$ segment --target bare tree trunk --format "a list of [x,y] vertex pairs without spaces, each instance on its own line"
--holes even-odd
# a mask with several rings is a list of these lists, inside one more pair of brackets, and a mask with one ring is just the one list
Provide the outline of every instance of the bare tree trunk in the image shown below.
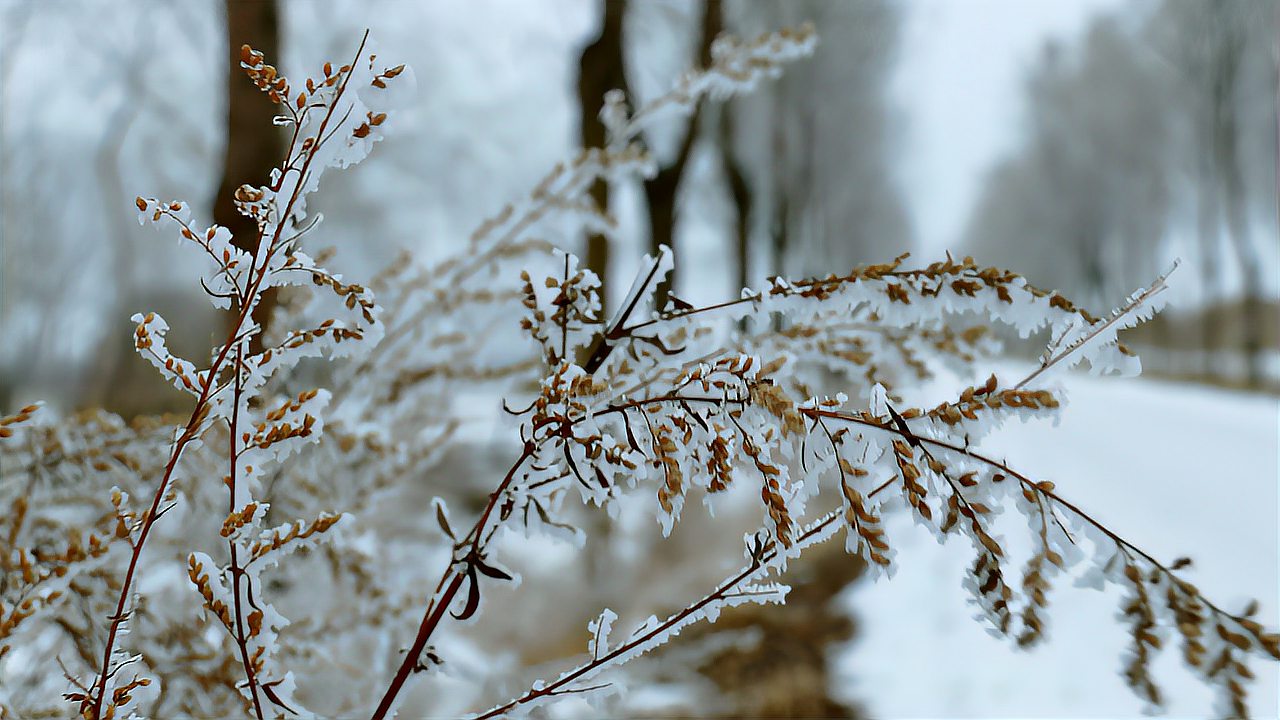
[[772,163],[773,181],[772,214],[770,228],[769,260],[771,273],[780,276],[786,275],[785,259],[789,244],[789,218],[790,214],[789,189],[784,186],[786,179],[783,160],[786,156],[785,133],[778,109],[774,107],[774,128],[772,146]]
[[1250,235],[1242,173],[1235,152],[1235,134],[1234,129],[1228,133],[1231,137],[1224,148],[1223,178],[1227,209],[1226,218],[1235,253],[1242,272],[1242,297],[1241,318],[1242,325],[1241,348],[1245,356],[1247,379],[1249,387],[1259,387],[1264,383],[1263,364],[1263,318],[1262,305],[1263,281],[1259,255]]
[[745,169],[734,151],[734,132],[735,122],[732,105],[726,104],[720,108],[719,136],[718,141],[722,165],[725,173],[735,211],[736,227],[736,263],[735,282],[737,291],[750,285],[749,277],[752,198]]
[[[583,148],[604,147],[607,141],[606,130],[600,119],[605,93],[619,89],[630,100],[630,91],[625,75],[622,28],[627,6],[626,0],[601,0],[603,18],[600,32],[596,39],[583,49],[579,62],[578,88],[580,108],[580,137]],[[594,540],[587,545],[586,573],[591,581],[607,575],[612,556],[613,526],[602,513],[591,513],[585,530]],[[600,298],[603,317],[608,317],[608,300],[610,249],[607,236],[592,234],[586,238],[585,265],[599,277],[605,289]],[[588,191],[593,203],[604,212],[609,211],[609,186],[605,180],[597,180]]]
[[[773,160],[772,164],[773,180],[772,215],[770,229],[769,261],[771,274],[784,277],[788,274],[787,259],[796,235],[796,211],[792,201],[795,189],[789,185],[792,179],[786,172],[787,143],[783,117],[775,106],[774,115]],[[774,330],[781,329],[781,315],[774,315],[770,321]]]
[[[581,143],[584,148],[603,147],[606,141],[606,131],[599,117],[607,91],[618,89],[630,96],[623,63],[622,25],[626,10],[626,0],[602,0],[603,19],[600,34],[581,54],[579,66],[578,89],[581,112]],[[609,248],[607,237],[593,234],[586,239],[586,266],[600,277],[602,283],[608,284]],[[594,203],[605,212],[609,207],[609,189],[606,181],[598,180],[591,188],[590,195]],[[607,297],[601,297],[603,309],[607,312]]]
[[[693,147],[698,137],[705,112],[705,104],[700,100],[690,120],[675,157],[669,165],[660,168],[656,176],[644,182],[650,225],[650,252],[656,255],[663,244],[675,250],[675,209],[679,190]],[[711,63],[710,48],[713,41],[723,28],[723,14],[720,0],[705,0],[701,24],[702,29],[699,46],[699,64],[705,67]],[[660,309],[665,306],[669,293],[675,282],[676,272],[674,268],[668,278],[657,286],[655,296],[655,306]]]
[[[228,55],[231,69],[228,80],[227,140],[222,175],[213,208],[214,222],[232,231],[235,246],[254,253],[258,235],[256,223],[238,212],[234,203],[234,191],[243,184],[266,185],[271,171],[280,160],[285,150],[283,134],[272,123],[279,109],[239,71],[241,46],[247,44],[262,52],[271,62],[280,57],[279,16],[276,0],[225,0]],[[274,290],[267,290],[252,319],[265,329],[276,300]],[[254,351],[261,349],[261,334],[254,341]]]
[[[656,256],[663,245],[675,250],[675,207],[679,186],[698,131],[703,110],[700,104],[691,121],[673,164],[660,168],[653,178],[644,181],[644,187],[649,219],[650,238],[649,251]],[[665,306],[676,275],[674,267],[667,278],[657,285],[654,297],[655,307],[660,310]]]

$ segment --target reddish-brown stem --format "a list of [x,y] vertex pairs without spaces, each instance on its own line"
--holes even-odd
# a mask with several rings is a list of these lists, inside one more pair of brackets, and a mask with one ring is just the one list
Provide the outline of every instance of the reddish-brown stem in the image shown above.
[[[230,555],[233,584],[234,608],[236,624],[235,638],[241,657],[256,717],[260,720],[264,718],[258,693],[258,684],[255,670],[249,656],[244,627],[241,593],[241,584],[243,573],[238,560],[238,551],[234,539],[228,538],[228,546]],[[243,346],[237,345],[234,373],[234,402],[229,423],[230,436],[229,447],[229,466],[228,498],[229,514],[236,511],[235,501],[237,485],[238,465],[237,441],[238,433],[238,418],[241,406]]]
[[[616,658],[646,643],[709,604],[718,600],[731,591],[746,578],[758,571],[758,566],[752,565],[723,583],[715,590],[697,602],[690,605],[653,629],[618,647],[607,654],[584,665],[539,689],[531,690],[523,696],[476,716],[476,720],[501,716],[516,707],[559,692],[566,692],[562,688],[594,670],[611,662]],[[776,551],[761,560],[766,561],[772,559]]]
[[[747,296],[710,305],[674,311],[625,328],[619,328],[612,339],[620,339],[628,336],[636,330],[657,324],[690,316],[763,300],[767,292],[761,291]],[[813,285],[822,284],[826,285],[828,290],[834,290],[842,285],[855,283],[864,279],[853,275],[847,277],[828,279],[814,279],[810,281]],[[784,298],[802,294],[807,288],[790,287],[792,288],[770,290],[767,294],[774,297]],[[880,274],[876,279],[883,277],[914,277],[926,274],[924,270],[908,270],[904,271],[888,271]]]
[[[447,588],[430,602],[412,644],[372,716],[372,720],[381,720],[387,716],[395,699],[420,659],[422,653],[462,585],[466,575],[455,570],[456,563],[452,561],[445,571],[437,588],[448,582]],[[485,528],[492,513],[524,462],[532,456],[537,446],[530,442],[525,444],[522,454],[513,464],[503,480],[490,496],[488,503],[467,537],[471,539],[469,557],[475,557],[479,553]]]
[[[175,443],[148,513],[142,520],[137,540],[132,544],[132,552],[120,590],[115,612],[111,617],[103,653],[102,666],[94,686],[91,720],[102,718],[102,706],[111,672],[111,657],[121,624],[126,616],[126,607],[143,548],[157,517],[179,459],[186,446],[195,439],[207,412],[215,381],[233,345],[238,346],[237,339],[253,307],[253,302],[266,276],[270,260],[288,217],[302,192],[304,184],[299,182],[289,199],[276,227],[260,268],[250,267],[251,283],[245,294],[247,301],[242,306],[225,343],[207,370],[200,394],[184,430]],[[348,73],[337,91],[317,132],[317,136],[322,135],[345,91],[351,73]],[[302,170],[303,178],[317,150],[314,146],[307,154]],[[367,30],[357,51],[353,69],[363,51],[368,35]],[[292,156],[293,148],[289,147],[288,154]]]
[[442,595],[431,604],[419,627],[417,635],[412,646],[407,652],[404,660],[399,667],[372,717],[376,720],[386,717],[396,697],[409,676],[420,661],[421,653],[434,630],[439,624],[452,601],[461,587],[466,576],[453,571],[451,566],[444,577],[453,576]]
[[[106,643],[103,653],[102,667],[95,685],[94,700],[90,720],[101,718],[101,711],[107,683],[110,677],[111,655],[120,626],[125,617],[125,609],[142,550],[156,519],[178,461],[183,450],[195,437],[203,416],[216,373],[231,346],[226,345],[211,367],[197,404],[183,432],[176,442],[148,512],[142,520],[137,540],[133,542],[131,555],[121,587],[115,613],[111,616]],[[245,315],[241,312],[240,323]]]

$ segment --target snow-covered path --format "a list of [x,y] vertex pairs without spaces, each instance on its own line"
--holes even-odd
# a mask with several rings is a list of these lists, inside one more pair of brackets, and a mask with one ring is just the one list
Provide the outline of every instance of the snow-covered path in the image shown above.
[[[1184,575],[1225,609],[1238,612],[1254,596],[1263,604],[1258,619],[1275,628],[1280,597],[1278,582],[1278,457],[1280,406],[1275,398],[1140,379],[1092,378],[1076,374],[1066,379],[1071,398],[1060,425],[1011,423],[982,444],[1005,455],[1014,466],[1056,482],[1059,493],[1161,560],[1189,555],[1196,562]],[[1122,591],[1111,587],[1103,594],[1059,579],[1050,594],[1048,642],[1030,652],[1019,651],[1012,642],[992,638],[976,620],[959,583],[973,554],[961,541],[938,547],[930,535],[898,517],[889,530],[899,550],[899,573],[890,581],[856,584],[845,596],[860,622],[859,637],[840,659],[841,695],[859,700],[877,717],[1134,717],[1143,710],[1118,673],[1129,641],[1126,627],[1115,620]],[[1166,695],[1170,717],[1209,717],[1212,709],[1211,695],[1183,666],[1176,643],[1169,643],[1153,670]],[[1257,678],[1249,705],[1257,717],[1279,717],[1280,664],[1252,662]]]

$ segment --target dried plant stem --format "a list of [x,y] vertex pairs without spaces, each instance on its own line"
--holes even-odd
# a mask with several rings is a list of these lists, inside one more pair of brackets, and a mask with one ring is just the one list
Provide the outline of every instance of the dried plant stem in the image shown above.
[[[590,688],[570,688],[571,683],[585,678],[677,627],[687,618],[712,604],[731,596],[735,589],[778,555],[777,545],[771,546],[743,570],[723,582],[713,591],[642,634],[636,636],[604,655],[595,657],[551,682],[475,716],[476,720],[501,716],[522,705],[552,696],[581,692]],[[1165,575],[1177,580],[1172,570],[1135,545],[1109,529],[1079,507],[1002,462],[964,446],[915,434],[890,422],[878,422],[847,413],[819,408],[799,408],[798,411],[826,429],[824,420],[842,421],[888,432],[920,447],[931,458],[924,444],[965,456],[994,468],[1014,478],[1039,498],[1047,498],[1101,531],[1127,556],[1138,555]],[[667,395],[612,406],[603,412],[617,412],[658,402],[717,402],[710,398]],[[824,515],[796,540],[801,543],[824,530],[843,515],[836,509]],[[1199,600],[1216,614],[1238,620],[1200,595],[1195,593]],[[896,474],[868,493],[867,498],[876,496],[900,478]],[[1048,523],[1046,514],[1053,508],[1042,507],[1042,523]],[[461,584],[462,576],[456,576],[452,588]],[[436,607],[435,618],[439,618],[444,609]],[[952,483],[953,491],[959,494],[959,489]]]
[[[102,703],[106,692],[106,686],[111,674],[111,657],[120,627],[127,615],[126,607],[143,548],[152,528],[160,513],[160,508],[167,491],[178,461],[184,449],[196,436],[204,417],[213,384],[212,379],[224,360],[231,346],[227,344],[215,360],[205,379],[200,397],[182,433],[176,441],[149,510],[141,520],[138,538],[131,542],[132,552],[120,590],[115,612],[111,617],[106,641],[102,656],[102,666],[94,686],[92,713],[89,720],[101,718]],[[239,322],[243,322],[245,314],[242,310]]]
[[1156,279],[1151,286],[1134,298],[1104,321],[1094,325],[1086,335],[1064,348],[1056,354],[1051,354],[1042,360],[1039,367],[1015,385],[1013,389],[1022,389],[1036,378],[1073,354],[1079,348],[1108,329],[1123,318],[1142,306],[1153,297],[1166,289],[1168,277],[1177,266],[1176,262],[1173,268]]
[[[234,634],[245,673],[256,718],[262,720],[264,717],[259,697],[257,676],[250,658],[244,628],[244,616],[241,597],[241,583],[244,573],[238,559],[238,551],[234,538],[228,538],[228,547],[230,556],[236,626]],[[230,434],[229,445],[228,513],[234,513],[237,509],[235,504],[238,470],[238,455],[237,451],[238,433],[238,421],[240,413],[242,388],[241,364],[243,360],[243,347],[237,345],[234,380],[234,404],[229,423]]]
[[[456,597],[466,577],[466,572],[458,569],[459,561],[450,562],[437,586],[437,593],[428,606],[414,640],[370,720],[381,720],[387,716],[398,694],[420,660],[421,655],[452,602]],[[532,441],[526,443],[520,456],[513,464],[500,484],[491,494],[483,512],[462,543],[471,545],[462,562],[467,565],[479,556],[488,521],[519,469],[535,453],[536,447]],[[445,587],[443,592],[438,591],[440,587]]]
[[[199,435],[215,388],[214,381],[222,368],[232,347],[236,346],[257,296],[266,277],[271,257],[278,248],[286,217],[290,217],[294,206],[302,194],[305,183],[300,181],[296,185],[276,226],[260,267],[250,266],[249,273],[251,280],[227,340],[204,375],[201,390],[188,421],[174,445],[149,511],[141,521],[138,537],[132,544],[132,552],[120,590],[115,612],[111,617],[102,658],[102,665],[94,686],[92,710],[89,720],[100,720],[108,681],[112,675],[111,658],[121,625],[127,616],[126,608],[143,548],[158,517],[179,459],[185,447]],[[322,136],[348,86],[349,73],[338,88],[316,134]],[[299,172],[305,178],[314,157],[322,143],[316,143],[311,147]],[[356,53],[357,62],[363,52],[368,36],[367,31]],[[282,186],[285,176],[282,172],[277,182],[277,190]],[[291,157],[294,149],[291,144],[288,152]],[[259,248],[265,238],[259,237]]]
[[[549,696],[578,692],[582,689],[567,689],[566,685],[608,666],[617,659],[645,645],[657,637],[669,632],[690,616],[713,604],[733,595],[737,587],[757,573],[761,567],[775,559],[778,553],[777,544],[773,544],[745,568],[719,585],[715,590],[671,616],[646,632],[638,635],[606,654],[595,658],[542,687],[530,690],[523,695],[475,716],[473,720],[480,720],[502,716],[518,706]],[[833,523],[842,518],[842,511],[834,510],[824,515],[796,539],[796,543],[801,544],[826,530]],[[891,480],[870,493],[868,497],[876,495],[890,484]]]
[[[734,590],[738,585],[757,572],[762,563],[773,558],[777,551],[770,551],[770,554],[751,564],[734,576],[728,579],[712,592],[669,618],[652,629],[619,646],[609,653],[582,665],[543,687],[530,690],[520,697],[476,716],[476,720],[501,716],[518,706],[551,695],[574,692],[564,687],[580,678],[609,664],[619,657],[641,646],[674,627],[686,618],[712,603],[719,601]],[[839,515],[831,514],[818,526],[823,527],[836,519]]]
[[[530,228],[552,208],[552,202],[537,203],[512,223],[503,235],[491,243],[490,247],[469,258],[470,262],[465,267],[458,268],[450,263],[435,269],[447,276],[449,286],[455,289],[463,287],[466,279],[488,266],[503,248],[516,241],[522,233]],[[359,364],[335,395],[343,397],[356,376],[374,366],[402,340],[412,336],[436,310],[434,304],[428,303],[413,314],[390,327],[384,337]],[[560,198],[581,181],[582,169],[575,169],[566,176],[563,189],[547,191],[547,199]],[[549,183],[556,181],[556,170],[542,181]],[[473,239],[471,251],[476,252],[479,248]],[[393,324],[388,316],[388,325]]]

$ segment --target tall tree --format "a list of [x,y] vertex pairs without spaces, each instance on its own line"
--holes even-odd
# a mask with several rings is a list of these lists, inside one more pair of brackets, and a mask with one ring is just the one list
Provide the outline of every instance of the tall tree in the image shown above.
[[894,180],[892,158],[894,150],[888,84],[897,48],[902,9],[883,1],[799,0],[783,3],[754,0],[740,4],[734,17],[736,30],[749,35],[768,27],[813,22],[821,29],[822,40],[813,57],[800,63],[758,98],[749,98],[736,105],[738,132],[736,152],[753,177],[757,231],[769,238],[771,272],[781,274],[825,273],[832,266],[850,265],[892,255],[910,244],[911,228],[903,197]]
[[735,226],[735,263],[734,290],[745,288],[751,284],[750,274],[751,238],[753,211],[753,198],[745,164],[735,149],[735,139],[738,135],[738,124],[735,114],[736,104],[727,103],[719,108],[719,125],[716,146],[729,190],[734,212]]
[[[1173,98],[1189,121],[1187,150],[1194,155],[1198,223],[1207,302],[1221,301],[1220,241],[1224,224],[1241,281],[1240,348],[1245,358],[1248,382],[1254,386],[1263,382],[1263,324],[1264,280],[1261,256],[1250,222],[1251,208],[1260,199],[1275,206],[1275,184],[1264,180],[1251,187],[1246,183],[1247,157],[1260,154],[1274,158],[1275,137],[1269,123],[1249,123],[1253,114],[1269,114],[1270,98],[1274,90],[1274,55],[1278,28],[1274,4],[1258,0],[1239,0],[1190,3],[1167,0],[1152,18],[1149,31],[1153,46],[1172,70],[1182,90]],[[1205,312],[1206,343],[1210,350],[1223,349],[1222,326],[1213,313]]]
[[[643,183],[649,222],[649,249],[655,256],[663,245],[675,249],[676,208],[680,188],[687,171],[693,148],[698,139],[708,111],[705,102],[700,101],[678,139],[675,155],[660,165],[657,174]],[[705,67],[711,64],[711,44],[723,30],[723,13],[721,0],[705,0],[702,9],[697,53],[699,65]],[[664,307],[675,278],[675,270],[658,286],[654,300],[658,308]]]
[[[600,116],[605,94],[611,90],[620,90],[630,97],[624,68],[622,28],[627,6],[626,0],[601,0],[602,20],[600,33],[580,54],[578,84],[581,144],[583,148],[602,147],[606,144],[606,132]],[[586,240],[586,265],[601,278],[602,282],[608,282],[609,254],[608,238],[593,233]],[[591,199],[601,209],[607,211],[609,207],[609,190],[607,182],[602,179],[596,181],[590,192]]]
[[[270,173],[285,151],[283,134],[277,130],[272,121],[279,108],[274,104],[239,72],[232,70],[228,76],[226,139],[221,178],[213,205],[214,222],[231,230],[235,246],[251,252],[256,249],[257,229],[255,222],[236,211],[234,191],[245,183],[259,185],[268,183]],[[225,0],[228,68],[239,68],[241,46],[247,44],[260,51],[269,59],[280,57],[279,9],[275,0]],[[255,310],[253,320],[265,328],[276,299],[272,291]],[[256,341],[260,347],[260,334]]]
[[1155,264],[1168,222],[1170,124],[1163,109],[1168,91],[1149,62],[1141,56],[1129,31],[1110,20],[1095,23],[1079,50],[1072,52],[1054,43],[1047,46],[1027,81],[1027,129],[1025,145],[992,173],[966,232],[968,240],[981,256],[1021,267],[1045,282],[1097,303],[1112,303],[1157,272]]

